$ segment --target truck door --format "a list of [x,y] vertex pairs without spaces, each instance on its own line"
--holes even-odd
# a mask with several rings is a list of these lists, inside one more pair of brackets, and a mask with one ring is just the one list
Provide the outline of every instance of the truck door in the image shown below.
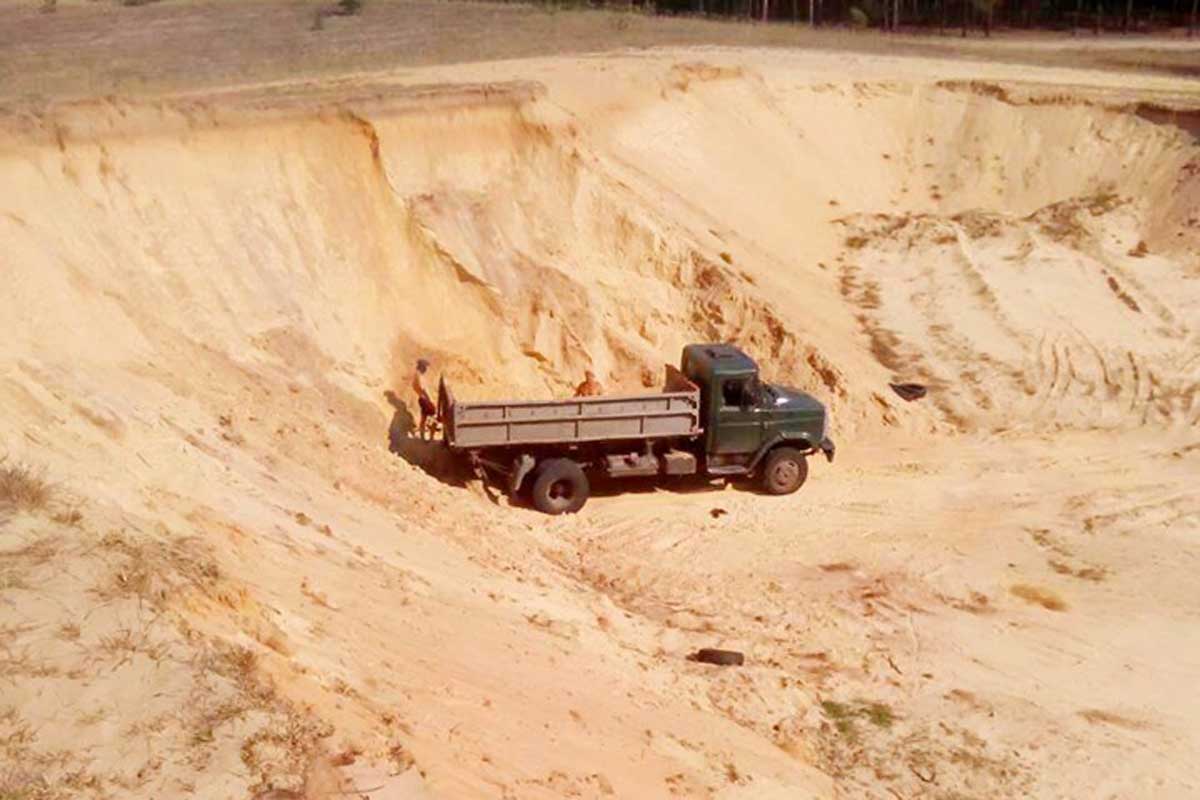
[[714,399],[718,406],[716,415],[717,427],[716,434],[713,438],[711,452],[722,454],[732,454],[751,453],[757,450],[761,441],[761,419],[752,396],[752,376],[722,378],[719,392]]

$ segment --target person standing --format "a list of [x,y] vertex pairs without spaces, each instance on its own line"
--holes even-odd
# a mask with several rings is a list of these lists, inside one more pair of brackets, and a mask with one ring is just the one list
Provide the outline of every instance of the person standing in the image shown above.
[[596,379],[594,374],[590,369],[585,372],[585,379],[575,388],[575,397],[589,397],[598,396],[603,393],[603,388]]
[[417,397],[420,414],[419,427],[419,437],[424,441],[426,437],[427,424],[432,418],[435,422],[429,425],[431,437],[434,432],[436,421],[437,408],[428,390],[428,370],[430,365],[428,360],[421,358],[416,361],[416,368],[411,385],[413,390]]

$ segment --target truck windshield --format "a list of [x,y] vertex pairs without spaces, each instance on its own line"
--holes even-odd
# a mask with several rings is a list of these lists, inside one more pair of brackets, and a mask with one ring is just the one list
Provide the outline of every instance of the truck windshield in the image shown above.
[[764,396],[763,391],[764,387],[770,394],[771,401],[774,402],[775,395],[766,384],[761,384],[756,377],[733,379],[724,381],[722,385],[722,406],[726,408],[744,408],[760,405]]

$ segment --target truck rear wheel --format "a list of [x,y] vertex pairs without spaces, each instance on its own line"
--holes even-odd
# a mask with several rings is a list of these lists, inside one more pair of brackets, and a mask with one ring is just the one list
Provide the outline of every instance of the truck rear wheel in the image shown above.
[[763,482],[765,490],[770,494],[779,495],[789,494],[798,490],[806,480],[808,471],[807,461],[803,453],[793,448],[783,447],[772,451],[766,458],[763,471]]
[[584,506],[590,494],[590,486],[587,478],[580,465],[569,459],[551,459],[546,461],[539,467],[532,489],[532,500],[535,507],[541,512],[552,515],[577,512]]

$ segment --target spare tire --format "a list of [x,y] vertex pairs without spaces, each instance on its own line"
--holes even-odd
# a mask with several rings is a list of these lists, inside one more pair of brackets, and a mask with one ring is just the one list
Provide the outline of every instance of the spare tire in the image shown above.
[[535,507],[541,512],[552,515],[577,512],[584,506],[590,494],[590,486],[586,476],[580,465],[569,459],[549,459],[539,466],[532,488],[532,500]]

